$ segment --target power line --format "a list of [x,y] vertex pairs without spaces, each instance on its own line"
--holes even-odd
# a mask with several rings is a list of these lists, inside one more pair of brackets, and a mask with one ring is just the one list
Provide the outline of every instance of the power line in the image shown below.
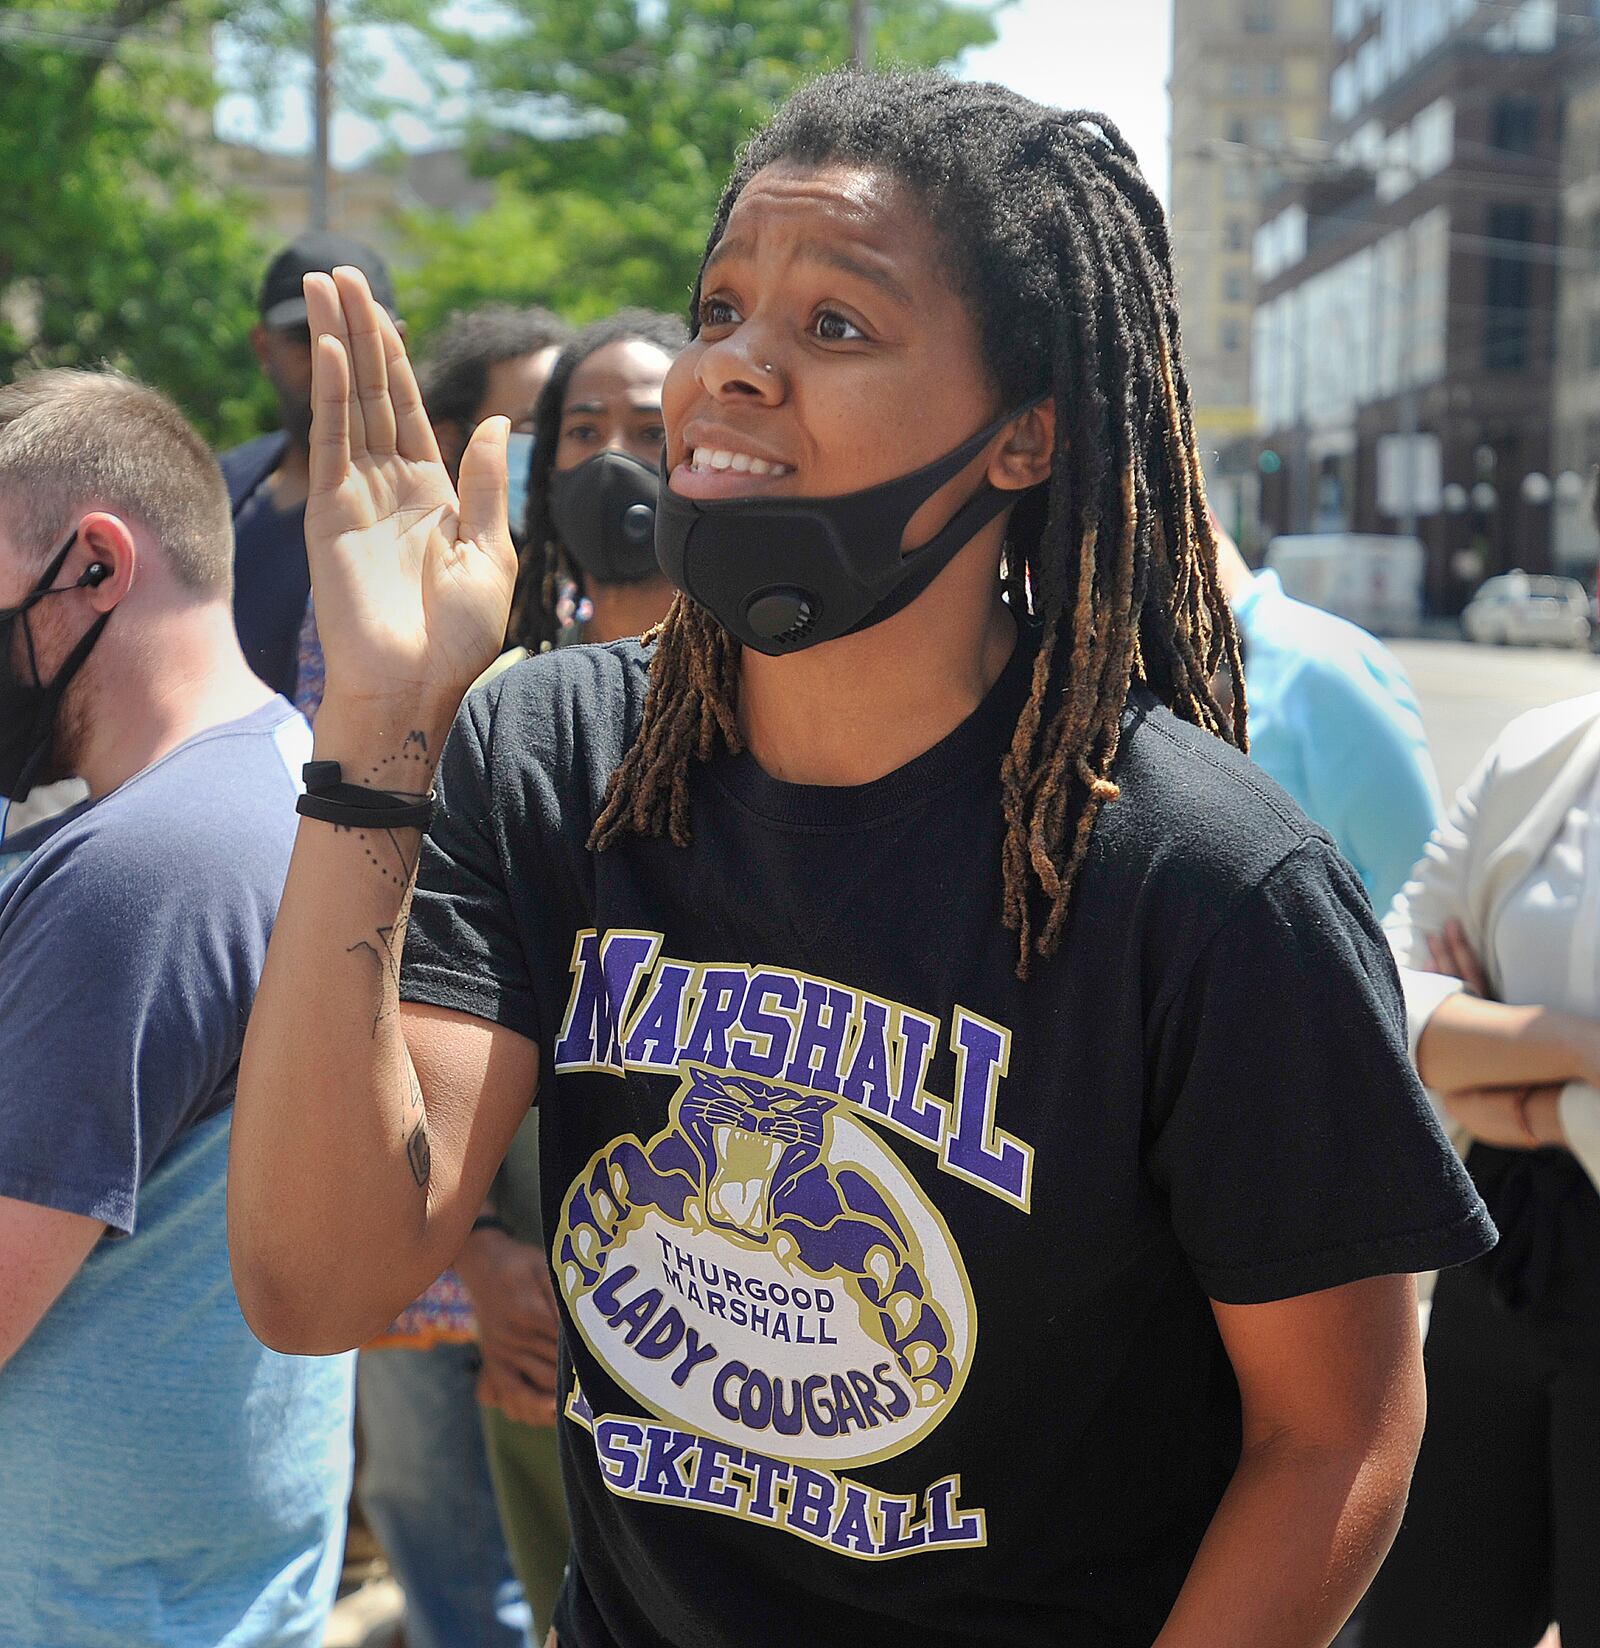
[[58,27],[28,19],[26,15],[0,15],[0,41],[12,41],[20,44],[108,58],[126,44],[173,60],[213,66],[211,54],[178,45],[168,39],[139,30],[116,31],[112,30],[95,31]]

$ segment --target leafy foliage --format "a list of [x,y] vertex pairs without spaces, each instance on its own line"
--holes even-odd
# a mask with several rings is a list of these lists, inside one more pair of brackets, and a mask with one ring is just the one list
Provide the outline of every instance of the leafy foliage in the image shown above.
[[[218,187],[207,163],[216,91],[211,58],[211,28],[225,22],[256,61],[282,72],[283,52],[306,47],[310,7],[298,0],[39,0],[32,5],[0,0],[0,164],[6,208],[0,215],[0,382],[31,366],[115,364],[172,395],[209,439],[226,445],[271,424],[275,405],[247,343],[266,251],[252,234],[249,202]],[[427,17],[424,0],[349,0],[340,15],[408,23]]]
[[[797,84],[850,58],[850,0],[503,0],[490,32],[435,36],[446,52],[471,65],[483,114],[475,134],[480,166],[501,176],[494,208],[465,226],[436,213],[411,222],[421,266],[410,284],[408,310],[421,329],[448,311],[493,296],[543,303],[582,320],[629,302],[678,311],[685,305],[713,208],[741,143]],[[951,61],[967,48],[991,41],[1000,4],[956,4],[949,0],[875,0],[872,43],[877,60],[924,66]]]
[[[467,83],[476,165],[498,176],[496,205],[472,221],[421,213],[409,222],[418,269],[400,273],[409,321],[419,337],[452,310],[489,299],[546,304],[581,322],[627,302],[682,309],[711,211],[740,143],[800,81],[848,59],[851,0],[476,0],[471,34],[445,25],[464,14],[459,0],[337,0],[341,106],[383,116],[361,30],[374,25],[407,31],[414,61]],[[208,437],[223,446],[271,424],[274,405],[248,345],[266,248],[252,234],[250,202],[219,188],[210,160],[214,81],[211,30],[225,23],[251,87],[266,100],[309,46],[308,0],[0,0],[0,168],[7,210],[0,212],[0,382],[31,366],[114,363],[171,394]],[[874,50],[879,61],[942,63],[993,37],[992,16],[1010,0],[873,0]]]

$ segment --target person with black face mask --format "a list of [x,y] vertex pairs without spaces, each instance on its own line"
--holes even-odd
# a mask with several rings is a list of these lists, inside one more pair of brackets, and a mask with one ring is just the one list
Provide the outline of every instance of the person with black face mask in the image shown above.
[[[1475,1258],[1494,1234],[1409,1065],[1398,985],[1364,892],[1329,841],[1244,757],[1246,706],[1225,717],[1210,682],[1237,639],[1216,576],[1162,211],[1112,120],[938,75],[838,74],[801,89],[743,151],[715,216],[693,300],[694,336],[667,374],[657,556],[681,593],[648,639],[554,650],[469,691],[499,639],[517,570],[503,515],[503,426],[480,429],[453,492],[415,413],[405,351],[352,270],[312,279],[319,462],[307,521],[329,677],[311,782],[330,798],[303,826],[241,1072],[230,1208],[241,1299],[258,1332],[291,1349],[343,1346],[458,1246],[529,1103],[539,1105],[546,1244],[562,1306],[559,1434],[575,1550],[555,1618],[560,1648],[859,1645],[863,1648],[1324,1648],[1394,1537],[1424,1416],[1413,1271]],[[382,808],[402,846],[390,869],[335,826]]]
[[676,317],[627,308],[583,329],[559,356],[535,413],[532,463],[511,639],[531,653],[577,642],[608,642],[643,633],[664,618],[674,593],[655,556],[655,514],[664,441],[660,387],[687,337]]
[[[636,636],[664,618],[674,593],[656,562],[654,525],[663,439],[661,385],[686,336],[682,323],[670,316],[630,308],[582,329],[559,355],[535,410],[523,517],[516,518],[517,431],[511,437],[513,524],[522,543],[520,625],[514,618],[511,632],[525,641],[498,660],[489,677],[536,650]],[[477,1309],[484,1345],[483,1424],[509,1548],[536,1619],[548,1624],[567,1559],[570,1537],[557,1453],[553,1388],[533,1389],[521,1371],[530,1337],[555,1318],[544,1250],[537,1127],[531,1117],[513,1139],[486,1206],[455,1263]],[[549,1314],[535,1308],[530,1283],[534,1265]]]
[[5,839],[15,805],[26,802],[37,786],[58,786],[75,776],[64,764],[58,745],[57,726],[66,692],[98,640],[109,614],[102,614],[47,679],[42,673],[31,612],[51,596],[97,586],[111,575],[108,566],[92,561],[73,584],[56,582],[77,542],[74,532],[48,562],[38,581],[15,606],[0,609],[0,875],[6,867]]

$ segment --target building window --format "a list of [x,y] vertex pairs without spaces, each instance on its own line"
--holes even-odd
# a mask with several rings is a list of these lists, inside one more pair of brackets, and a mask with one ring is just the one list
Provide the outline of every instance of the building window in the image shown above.
[[1531,265],[1518,249],[1533,240],[1533,209],[1520,203],[1489,206],[1487,214],[1487,238],[1495,244],[1485,258],[1485,315],[1483,345],[1485,367],[1490,370],[1514,371],[1527,369],[1531,355]]
[[1228,121],[1226,131],[1226,138],[1229,143],[1239,145],[1245,145],[1249,142],[1247,123],[1242,117],[1233,117]]
[[1532,154],[1538,149],[1539,107],[1537,100],[1521,96],[1504,96],[1496,100],[1493,106],[1490,127],[1490,141],[1493,148],[1509,153]]
[[1224,195],[1227,200],[1238,201],[1250,198],[1251,192],[1251,174],[1248,166],[1241,164],[1228,164],[1224,171]]
[[1352,117],[1359,106],[1360,98],[1356,67],[1353,61],[1342,62],[1334,71],[1330,80],[1330,108],[1333,118],[1338,122]]
[[1243,220],[1236,218],[1228,220],[1225,231],[1225,243],[1227,251],[1236,252],[1245,250],[1247,232]]
[[1252,81],[1250,65],[1236,62],[1230,66],[1230,92],[1236,96],[1249,96],[1252,90]]
[[1256,124],[1256,139],[1259,146],[1265,149],[1271,150],[1279,148],[1283,141],[1283,122],[1278,115],[1266,115],[1259,118]]
[[1412,42],[1414,55],[1419,58],[1431,51],[1447,36],[1450,26],[1445,0],[1414,0],[1412,23]]
[[1275,30],[1277,18],[1275,0],[1244,0],[1242,20],[1244,30],[1249,33],[1270,33]]
[[1384,63],[1381,41],[1377,38],[1370,38],[1360,49],[1355,59],[1361,102],[1368,102],[1377,97],[1383,88]]
[[1264,96],[1275,97],[1281,95],[1283,90],[1283,73],[1281,65],[1274,63],[1269,63],[1262,68],[1262,89]]
[[1592,372],[1600,371],[1600,315],[1591,314],[1588,321],[1587,356],[1588,369]]
[[1415,116],[1411,124],[1410,154],[1411,164],[1419,178],[1431,177],[1444,170],[1452,160],[1454,141],[1454,106],[1449,99],[1438,99]]
[[1226,300],[1230,302],[1243,302],[1247,295],[1247,284],[1244,272],[1239,269],[1229,269],[1224,276],[1224,292]]
[[1220,330],[1220,339],[1223,352],[1230,355],[1238,354],[1243,346],[1243,337],[1241,324],[1234,320],[1227,320],[1222,323]]

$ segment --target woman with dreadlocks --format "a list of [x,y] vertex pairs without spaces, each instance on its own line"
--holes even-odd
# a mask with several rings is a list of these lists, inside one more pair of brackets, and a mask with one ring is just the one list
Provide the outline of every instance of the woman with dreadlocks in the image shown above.
[[1473,1258],[1492,1232],[1409,1067],[1395,973],[1358,884],[1328,843],[1238,752],[1209,682],[1237,642],[1215,578],[1162,212],[1111,122],[928,75],[830,77],[796,95],[744,153],[718,210],[694,298],[692,341],[668,374],[656,551],[681,596],[644,644],[571,648],[524,663],[456,706],[500,636],[516,570],[504,533],[500,432],[480,430],[453,493],[434,460],[400,341],[353,271],[312,278],[318,464],[307,521],[330,674],[299,840],[241,1070],[230,1203],[238,1293],[257,1332],[287,1351],[355,1344],[454,1252],[522,1112],[539,1098],[546,1238],[564,1315],[560,1437],[575,1547],[556,1621],[561,1648],[814,1644],[1312,1648],[1332,1638],[1393,1537],[1423,1418],[1412,1272]]
[[663,618],[674,594],[655,558],[653,529],[662,441],[661,386],[671,362],[686,341],[683,325],[676,317],[628,308],[581,330],[561,353],[537,404],[523,537],[525,544],[513,605],[512,638],[532,653],[579,641],[608,642],[641,634]]

